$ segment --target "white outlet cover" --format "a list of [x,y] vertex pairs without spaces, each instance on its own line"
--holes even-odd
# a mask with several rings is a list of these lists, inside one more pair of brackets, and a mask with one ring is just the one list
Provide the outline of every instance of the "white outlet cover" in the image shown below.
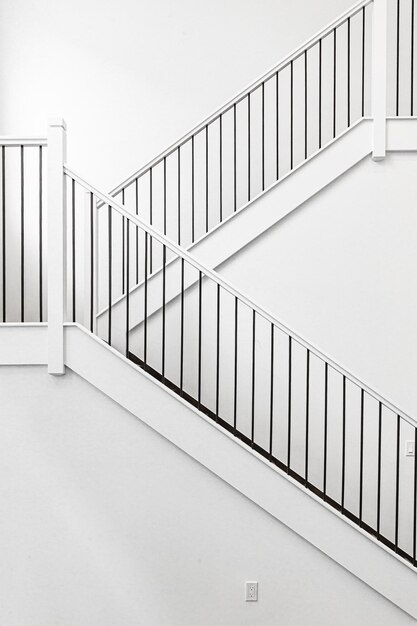
[[408,440],[406,441],[405,450],[405,455],[408,456],[415,456],[415,444],[414,440]]
[[256,581],[247,581],[245,584],[245,601],[248,602],[254,602],[258,601],[258,582]]

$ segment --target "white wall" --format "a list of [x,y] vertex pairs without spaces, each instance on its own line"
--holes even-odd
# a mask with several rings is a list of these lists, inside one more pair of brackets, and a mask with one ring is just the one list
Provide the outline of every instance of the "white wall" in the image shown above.
[[[0,610],[1,622],[11,626],[62,626],[132,624],[179,626],[208,625],[242,626],[252,624],[267,626],[281,622],[288,626],[314,625],[397,626],[414,623],[413,620],[145,426],[70,371],[62,379],[48,376],[44,367],[0,367],[1,416],[0,442],[2,510],[9,513],[0,517],[2,603]],[[259,603],[250,605],[243,601],[243,581],[259,580]]]
[[94,183],[106,190],[137,169],[293,49],[353,4],[353,0],[295,0],[264,0],[260,2],[183,0],[175,2],[161,0],[150,2],[127,0],[101,2],[97,0],[50,1],[4,0],[1,5],[0,34],[0,134],[44,133],[47,116],[65,116],[69,130],[69,163]]

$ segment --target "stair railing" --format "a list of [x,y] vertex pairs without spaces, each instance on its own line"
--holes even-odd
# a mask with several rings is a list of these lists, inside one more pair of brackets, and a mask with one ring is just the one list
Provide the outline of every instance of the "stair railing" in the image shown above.
[[[246,296],[215,272],[205,267],[191,254],[167,238],[139,217],[133,216],[111,196],[102,193],[65,166],[64,171],[73,202],[70,221],[76,224],[75,232],[84,227],[84,235],[74,239],[68,256],[69,321],[81,323],[146,372],[319,497],[369,534],[412,564],[416,565],[417,464],[415,458],[405,457],[402,451],[417,444],[416,422]],[[151,276],[149,262],[149,246],[152,239],[160,272]],[[107,313],[97,327],[95,312],[102,298],[107,299]],[[78,272],[84,279],[79,286],[72,279]],[[113,304],[117,292],[124,293],[124,298]],[[107,208],[98,210],[98,202]]]
[[[139,215],[183,247],[188,247],[338,136],[360,118],[370,114],[370,94],[372,19],[372,0],[361,0],[290,54],[145,166],[133,174],[110,193],[133,214]],[[150,244],[150,268],[153,269],[153,244]]]

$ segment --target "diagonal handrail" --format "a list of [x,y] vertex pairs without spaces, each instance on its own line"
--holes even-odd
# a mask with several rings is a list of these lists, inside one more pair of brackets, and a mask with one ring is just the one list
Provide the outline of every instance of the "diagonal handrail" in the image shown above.
[[[373,2],[373,0],[360,0],[311,37],[296,48],[258,78],[240,91],[223,105],[186,133],[180,138],[160,153],[154,158],[132,174],[109,192],[109,196],[115,196],[152,168],[156,166],[166,158],[172,154],[194,136],[203,130],[208,125],[227,112],[240,102],[249,94],[256,90],[260,85],[272,77],[273,75],[282,70],[316,44],[321,39],[325,37],[348,20],[355,15],[362,9]],[[98,208],[103,205],[99,204]]]
[[91,193],[105,205],[112,207],[116,212],[147,233],[161,244],[186,261],[205,276],[220,286],[226,291],[298,343],[322,361],[326,363],[352,383],[364,391],[387,409],[400,416],[410,424],[417,429],[417,421],[364,382],[359,379],[335,359],[313,345],[301,335],[289,327],[266,309],[252,301],[217,272],[204,266],[195,256],[162,234],[151,225],[137,216],[132,214],[113,198],[109,195],[100,191],[68,167],[64,165],[64,173],[75,180],[79,184]]

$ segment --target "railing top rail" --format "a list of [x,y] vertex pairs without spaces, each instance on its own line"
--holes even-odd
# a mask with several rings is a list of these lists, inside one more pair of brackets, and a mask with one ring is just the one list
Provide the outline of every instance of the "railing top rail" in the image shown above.
[[207,126],[232,108],[261,85],[296,59],[335,29],[343,24],[349,18],[357,14],[360,10],[373,2],[373,0],[361,0],[355,4],[287,55],[279,62],[233,97],[225,104],[207,117],[200,123],[189,131],[178,140],[137,171],[131,175],[124,181],[110,191],[110,195],[116,195],[126,188],[150,169],[156,166],[194,136],[203,130]]
[[91,193],[105,205],[109,205],[121,215],[146,232],[161,244],[186,261],[205,276],[210,279],[249,308],[255,311],[262,317],[294,340],[321,360],[329,365],[336,371],[376,400],[389,410],[398,415],[415,427],[417,427],[417,422],[404,411],[397,407],[368,385],[360,380],[344,367],[331,357],[314,346],[262,307],[253,302],[216,272],[201,264],[198,259],[163,235],[157,230],[137,216],[130,213],[110,195],[103,193],[88,183],[81,177],[66,166],[63,171]]
[[47,146],[47,139],[42,137],[26,137],[4,136],[0,136],[0,146],[9,147],[18,147]]

